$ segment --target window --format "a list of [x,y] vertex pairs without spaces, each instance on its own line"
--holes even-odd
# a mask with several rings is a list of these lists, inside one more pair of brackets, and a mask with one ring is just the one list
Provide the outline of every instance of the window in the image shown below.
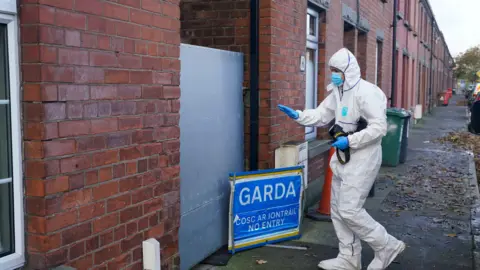
[[419,22],[418,28],[420,32],[420,40],[423,41],[423,21],[424,15],[423,6],[419,6],[421,7],[420,10],[420,24]]
[[422,87],[422,65],[420,60],[418,61],[417,62],[417,89],[416,93],[417,93],[416,101],[416,105],[422,104],[420,95]]
[[376,46],[376,56],[375,75],[375,85],[381,87],[382,81],[382,66],[383,60],[382,62],[383,54],[383,44],[381,41],[377,41]]
[[427,14],[425,14],[425,26],[424,37],[424,41],[427,45],[428,44],[429,36],[429,20],[427,16]]
[[315,11],[311,9],[307,9],[307,40],[309,41],[318,42],[318,26],[319,16],[318,12]]
[[355,48],[356,44],[356,34],[355,27],[347,22],[345,20],[344,22],[343,42],[343,46],[346,48],[356,56],[356,52]]
[[409,98],[409,93],[408,89],[411,89],[408,87],[409,75],[409,59],[405,54],[402,59],[402,88],[406,90],[402,92],[402,107],[406,109],[410,109]]
[[[23,266],[24,260],[24,240],[23,209],[21,163],[21,142],[19,90],[18,65],[18,50],[17,21],[16,16],[0,14],[0,265],[3,270],[16,269]],[[5,8],[1,4],[0,9]]]
[[307,14],[308,30],[308,36],[315,37],[317,34],[317,26],[318,22],[317,21],[318,17],[315,16],[310,14]]
[[409,18],[410,12],[410,0],[405,0],[404,4],[406,5],[404,6],[405,12],[405,20],[410,21],[410,16]]
[[360,64],[361,74],[361,78],[365,80],[371,79],[372,78],[367,78],[367,69],[368,41],[368,33],[361,31],[356,31],[358,32],[357,39],[357,48],[356,55],[359,66]]
[[413,31],[418,31],[417,27],[418,21],[418,15],[417,17],[418,9],[418,4],[415,0],[413,3],[414,11],[413,15],[414,17],[412,21],[413,21],[413,27],[411,27],[415,30]]
[[[305,109],[313,109],[317,107],[318,78],[318,44],[319,40],[318,35],[319,13],[311,9],[307,9],[307,37],[306,60],[306,81],[305,104]],[[315,139],[317,134],[315,127],[305,127],[306,140]]]
[[414,106],[416,105],[415,98],[415,94],[414,96],[415,90],[415,82],[416,76],[415,72],[416,68],[416,64],[414,58],[412,58],[412,61],[410,66],[411,68],[411,73],[410,75],[412,79],[411,81],[411,85],[409,85],[409,89],[413,89],[411,97],[409,101],[410,103],[410,105]]
[[374,81],[375,85],[379,86],[378,85],[378,71],[380,67],[379,66],[379,47],[378,40],[376,44],[376,48],[375,61],[376,61],[375,68],[375,77]]
[[6,66],[6,25],[0,25],[0,111],[0,220],[2,220],[2,224],[0,224],[0,255],[12,253],[13,249],[14,239],[12,239],[13,233],[12,219],[11,215],[13,211],[12,208],[12,177],[11,154],[11,127],[10,120],[11,116],[10,109],[10,103],[8,81],[8,69]]
[[[398,98],[400,95],[399,91],[395,91],[395,92],[391,94],[391,98],[392,98],[394,102],[394,106],[399,106],[401,105],[401,101]],[[400,70],[398,69],[399,63],[399,56],[400,52],[398,48],[395,51],[395,56],[394,54],[395,59],[396,67],[397,65],[397,70]],[[396,78],[397,83],[400,82],[402,74],[401,73],[397,71]]]

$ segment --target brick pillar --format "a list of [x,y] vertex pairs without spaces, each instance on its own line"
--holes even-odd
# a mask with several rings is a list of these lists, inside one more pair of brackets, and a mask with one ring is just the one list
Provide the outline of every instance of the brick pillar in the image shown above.
[[225,0],[221,1],[215,0],[206,0],[202,1],[194,0],[182,0],[180,5],[181,9],[181,32],[182,42],[195,45],[241,52],[248,53],[249,37],[249,0]]
[[81,269],[108,269],[142,269],[142,241],[151,237],[159,239],[162,246],[162,259],[165,269],[173,269],[179,265],[178,253],[180,144],[179,139],[179,72],[180,68],[179,53],[180,34],[179,1],[142,0],[116,1],[84,0],[40,1],[20,0],[23,88],[24,92],[24,153],[28,269],[45,269],[64,264]]
[[[260,40],[260,141],[259,169],[274,168],[274,152],[281,144],[291,140],[305,140],[305,129],[290,119],[276,108],[278,103],[297,109],[305,109],[305,74],[300,71],[300,56],[306,52],[306,18],[307,2],[302,0],[280,1],[267,0],[269,1],[261,1]],[[283,26],[278,28],[278,24]]]

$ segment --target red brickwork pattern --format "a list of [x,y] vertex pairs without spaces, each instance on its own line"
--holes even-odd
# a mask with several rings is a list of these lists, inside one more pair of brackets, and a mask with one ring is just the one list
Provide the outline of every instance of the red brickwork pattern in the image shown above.
[[259,168],[274,168],[274,151],[280,144],[290,140],[304,140],[304,129],[291,120],[277,109],[277,104],[283,104],[296,108],[303,108],[305,103],[305,78],[304,73],[300,72],[300,56],[305,53],[306,43],[306,1],[295,0],[291,1],[263,1],[261,6],[260,55],[260,146]]
[[325,173],[325,170],[326,166],[330,166],[325,162],[329,159],[327,159],[327,155],[319,155],[314,158],[309,160],[308,169],[308,181],[309,183],[319,179],[324,180],[322,179]]
[[29,269],[44,269],[63,264],[71,265],[79,269],[142,269],[142,241],[151,237],[159,239],[162,246],[162,259],[165,269],[175,269],[179,264],[178,254],[180,145],[179,138],[179,69],[180,17],[179,0],[111,0],[20,0],[24,123],[27,245]]
[[190,44],[239,52],[248,53],[249,37],[249,0],[208,0],[204,1],[192,0],[183,0],[181,3],[181,32],[182,42]]

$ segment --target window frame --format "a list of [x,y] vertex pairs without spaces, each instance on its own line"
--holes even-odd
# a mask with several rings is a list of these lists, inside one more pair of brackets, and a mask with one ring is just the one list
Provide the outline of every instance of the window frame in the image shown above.
[[[318,49],[319,37],[320,13],[310,8],[307,8],[307,14],[306,19],[307,23],[306,32],[307,36],[306,47],[305,53],[308,49],[314,51],[313,59],[315,59],[314,64],[314,93],[313,97],[313,101],[314,107],[318,106],[318,74],[319,68],[318,55],[319,47]],[[317,127],[305,127],[305,140],[315,140],[317,136]],[[315,18],[316,22],[315,36],[309,35],[309,15]],[[308,85],[306,81],[306,74],[305,77],[305,106],[307,102],[307,89]],[[306,68],[308,64],[307,62],[307,58],[305,62]]]
[[6,270],[16,269],[21,267],[25,264],[24,223],[23,188],[22,157],[22,142],[21,117],[19,65],[19,52],[18,18],[11,10],[11,3],[0,3],[0,23],[5,24],[7,28],[8,64],[10,84],[9,87],[10,97],[9,101],[11,110],[10,119],[12,151],[12,160],[13,222],[15,228],[13,237],[15,249],[13,253],[0,258],[0,265]]
[[[318,36],[319,30],[319,18],[320,20],[319,12],[316,11],[310,8],[307,8],[306,25],[307,43],[309,41],[318,43],[319,39],[319,34]],[[316,19],[316,23],[315,36],[310,35],[310,29],[309,18],[309,14],[310,16],[310,17],[314,17]]]

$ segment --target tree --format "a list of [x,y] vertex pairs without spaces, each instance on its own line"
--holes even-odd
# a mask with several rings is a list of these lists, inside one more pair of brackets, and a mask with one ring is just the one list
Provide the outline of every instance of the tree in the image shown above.
[[455,71],[455,75],[457,79],[463,79],[471,82],[476,81],[477,77],[476,74],[480,69],[480,45],[478,45],[469,49],[455,57],[456,66]]

